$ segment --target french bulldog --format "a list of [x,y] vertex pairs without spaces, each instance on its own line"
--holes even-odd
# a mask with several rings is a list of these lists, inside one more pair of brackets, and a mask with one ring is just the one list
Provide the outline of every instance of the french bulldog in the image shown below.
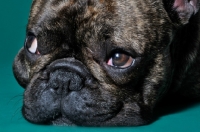
[[15,77],[19,84],[25,88],[22,111],[24,117],[30,122],[38,124],[70,125],[89,126],[131,126],[144,125],[152,122],[155,107],[165,98],[171,96],[200,99],[200,54],[199,50],[200,38],[200,25],[199,0],[33,0],[32,6],[26,32],[26,38],[24,46],[19,52],[14,60],[13,69]]

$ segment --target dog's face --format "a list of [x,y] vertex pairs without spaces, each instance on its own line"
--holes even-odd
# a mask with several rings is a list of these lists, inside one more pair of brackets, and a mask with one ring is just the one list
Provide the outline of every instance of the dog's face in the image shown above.
[[[123,125],[141,125],[151,122],[152,111],[156,103],[163,95],[167,89],[166,85],[170,79],[170,70],[169,45],[173,38],[174,30],[174,23],[166,9],[171,9],[171,4],[157,0],[108,0],[34,0],[27,28],[27,35],[24,47],[15,58],[14,67],[14,74],[20,85],[25,88],[24,98],[23,113],[24,117],[29,121],[35,123],[50,123],[64,125],[77,125],[100,126]],[[186,21],[180,18],[177,23],[181,20]]]

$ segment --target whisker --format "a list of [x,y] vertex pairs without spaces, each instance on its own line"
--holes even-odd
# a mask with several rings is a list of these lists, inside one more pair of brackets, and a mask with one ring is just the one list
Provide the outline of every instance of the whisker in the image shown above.
[[[21,97],[19,98],[22,99],[20,98],[24,96],[20,94],[21,95],[17,95],[13,97],[10,99],[9,100],[7,103],[7,105],[11,103],[9,102],[11,102],[17,98]],[[18,100],[17,102],[19,102]]]

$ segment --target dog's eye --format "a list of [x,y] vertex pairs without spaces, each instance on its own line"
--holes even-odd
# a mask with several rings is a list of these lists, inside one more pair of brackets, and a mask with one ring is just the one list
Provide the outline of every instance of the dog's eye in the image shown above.
[[130,66],[134,63],[135,59],[134,59],[130,56],[124,53],[114,53],[109,60],[108,59],[107,65],[112,66],[119,68],[126,68]]
[[31,35],[26,38],[25,46],[30,53],[35,54],[40,54],[40,52],[38,50],[38,45],[37,38],[35,36]]

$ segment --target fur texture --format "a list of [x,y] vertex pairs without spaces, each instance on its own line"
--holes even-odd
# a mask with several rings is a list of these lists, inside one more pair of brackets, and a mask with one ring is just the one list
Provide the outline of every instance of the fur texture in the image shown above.
[[[199,66],[200,62],[199,49],[200,38],[199,19],[199,0],[110,0],[34,0],[32,6],[28,25],[27,26],[27,37],[24,48],[21,49],[15,59],[13,67],[15,76],[21,86],[25,88],[24,98],[23,113],[24,117],[29,121],[34,123],[68,125],[99,126],[123,126],[142,125],[152,122],[153,111],[157,103],[167,96],[175,95],[177,96],[186,96],[198,99],[200,98],[200,83],[199,76],[200,70]],[[123,68],[117,66],[109,65],[110,58],[114,59],[113,55],[118,54],[128,56],[133,62],[130,66]],[[35,53],[30,53],[27,45],[33,41],[30,38],[37,40],[37,49]]]

